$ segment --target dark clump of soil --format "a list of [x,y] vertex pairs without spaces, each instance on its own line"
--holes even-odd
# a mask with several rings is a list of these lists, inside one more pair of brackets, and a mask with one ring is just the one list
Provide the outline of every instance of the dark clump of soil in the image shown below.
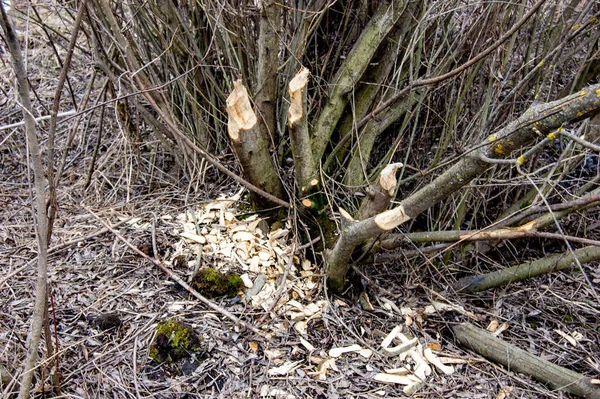
[[239,291],[244,287],[243,282],[239,275],[232,272],[229,272],[224,274],[212,268],[203,268],[193,277],[191,286],[204,296],[208,298],[212,298],[225,296],[231,298],[237,296]]

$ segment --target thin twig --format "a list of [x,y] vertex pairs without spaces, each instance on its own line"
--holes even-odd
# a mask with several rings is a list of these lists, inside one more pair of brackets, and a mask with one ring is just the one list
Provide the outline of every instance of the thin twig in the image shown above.
[[[25,121],[23,121],[14,123],[8,125],[0,126],[0,131],[6,130],[23,126],[25,125]],[[71,111],[62,112],[57,114],[56,116],[57,118],[61,118],[69,116],[72,116],[76,114],[76,110],[69,110]],[[38,123],[42,121],[47,120],[51,118],[51,115],[46,115],[35,118],[34,119],[35,122]]]

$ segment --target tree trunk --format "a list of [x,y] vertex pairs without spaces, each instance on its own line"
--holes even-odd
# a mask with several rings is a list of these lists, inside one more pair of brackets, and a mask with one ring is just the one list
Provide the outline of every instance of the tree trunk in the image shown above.
[[[234,82],[234,90],[227,99],[227,110],[229,118],[228,125],[228,133],[246,179],[255,186],[278,198],[284,198],[284,191],[268,149],[270,144],[261,133],[257,124],[258,120],[251,106],[247,91],[240,80]],[[274,205],[261,196],[253,194],[252,198],[255,206],[263,209]]]

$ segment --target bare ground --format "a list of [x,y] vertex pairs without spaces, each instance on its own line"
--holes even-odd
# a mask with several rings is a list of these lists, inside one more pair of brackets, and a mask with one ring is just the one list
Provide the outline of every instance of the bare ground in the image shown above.
[[[500,337],[555,363],[594,377],[600,375],[600,305],[592,289],[600,287],[600,267],[596,262],[583,268],[594,287],[590,287],[581,273],[559,273],[473,296],[459,295],[446,288],[465,271],[465,265],[425,262],[421,259],[360,269],[374,310],[365,310],[352,295],[338,299],[329,297],[318,269],[309,276],[316,283],[296,294],[286,286],[282,297],[305,305],[325,301],[317,314],[307,318],[301,332],[284,303],[271,311],[260,326],[263,336],[256,336],[193,299],[152,264],[131,251],[88,212],[86,207],[111,224],[135,217],[135,223],[121,223],[116,229],[137,247],[155,239],[166,260],[171,260],[182,240],[176,232],[176,216],[238,190],[210,167],[189,187],[168,154],[143,131],[144,146],[125,133],[114,117],[114,107],[109,103],[101,120],[99,110],[78,122],[73,118],[60,123],[58,148],[62,148],[72,128],[76,137],[67,157],[68,166],[59,189],[60,212],[53,234],[49,271],[51,340],[60,352],[58,363],[42,362],[36,374],[36,397],[53,397],[49,375],[60,370],[62,393],[56,397],[81,398],[295,397],[318,398],[355,397],[405,397],[402,386],[374,381],[376,373],[407,364],[396,357],[384,356],[380,346],[383,337],[398,325],[406,325],[405,332],[439,351],[439,355],[461,360],[452,376],[435,371],[413,396],[431,398],[498,398],[505,392],[508,398],[569,398],[521,375],[509,371],[457,346],[451,326],[467,320],[485,328],[493,319],[508,327]],[[0,368],[4,368],[2,386],[5,398],[17,387],[25,352],[34,299],[36,244],[23,128],[0,129]],[[174,366],[156,365],[148,355],[156,324],[173,316],[187,322],[202,339],[206,351],[194,360]],[[29,28],[28,59],[30,79],[36,91],[36,112],[46,116],[59,71],[55,58],[39,28],[32,24]],[[21,121],[7,53],[2,49],[0,127]],[[223,299],[215,302],[248,323],[257,324],[266,313],[265,306]],[[78,54],[70,76],[75,98],[81,101],[92,73],[88,58]],[[355,344],[374,350],[369,358],[353,352],[337,358],[321,380],[318,367],[328,358],[330,349]],[[118,312],[123,324],[118,330],[103,331],[88,319],[97,315]],[[465,310],[423,314],[432,301],[448,303]],[[98,77],[91,91],[91,101],[98,101],[103,79]],[[90,165],[101,125],[104,129],[96,163]],[[299,267],[288,275],[289,284],[305,279]],[[556,332],[581,334],[574,346]],[[272,370],[293,363],[289,371],[279,375]],[[186,280],[192,269],[174,270]],[[68,92],[64,92],[65,112],[71,108]],[[282,271],[273,269],[271,278],[275,282]],[[244,268],[234,263],[227,266],[242,273]],[[46,121],[39,123],[42,133],[47,127]],[[94,171],[87,188],[88,170]],[[481,269],[493,267],[482,260]],[[39,353],[43,359],[46,351],[43,345]]]

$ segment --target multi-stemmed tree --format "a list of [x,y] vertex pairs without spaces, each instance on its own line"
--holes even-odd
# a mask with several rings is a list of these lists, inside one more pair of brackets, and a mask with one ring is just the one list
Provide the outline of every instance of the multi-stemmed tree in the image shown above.
[[[593,0],[517,2],[419,1],[231,1],[85,0],[78,2],[86,40],[98,70],[105,75],[124,129],[136,135],[140,126],[147,128],[170,152],[191,182],[206,162],[248,188],[254,209],[270,211],[274,219],[288,211],[300,240],[313,245],[313,254],[321,259],[331,288],[339,293],[343,288],[352,261],[412,243],[439,243],[419,250],[427,252],[449,247],[446,243],[499,240],[533,236],[595,245],[593,241],[563,234],[558,219],[598,202],[597,167],[599,120],[592,117],[600,111],[599,3]],[[598,247],[575,249],[566,265],[600,258]],[[52,226],[55,196],[54,164],[48,162],[50,231]],[[550,257],[544,267],[519,274],[512,270],[509,278],[521,278],[550,270],[558,264]],[[466,279],[460,289],[480,289],[498,282]],[[226,164],[220,155],[234,152],[239,165]],[[14,40],[3,21],[5,38]],[[37,212],[44,221],[43,200]],[[402,233],[398,227],[411,223]]]
[[[106,0],[95,0],[88,3],[89,35],[99,65],[119,90],[120,110],[152,128],[193,180],[198,160],[207,161],[249,188],[255,208],[288,208],[295,217],[299,233],[306,242],[320,237],[324,263],[331,287],[340,292],[353,255],[363,250],[377,251],[381,237],[428,210],[428,220],[413,225],[438,230],[491,229],[507,225],[502,218],[553,197],[553,187],[579,164],[571,160],[547,170],[548,158],[537,156],[557,140],[572,154],[588,158],[598,148],[588,143],[597,137],[597,128],[587,120],[600,109],[599,85],[593,85],[599,74],[597,5],[594,1],[517,3],[472,3],[459,1],[299,2],[143,2],[111,3]],[[503,191],[505,209],[481,206],[496,189],[471,184],[474,179],[494,181],[494,176],[531,182],[528,192],[519,186]],[[240,167],[229,171],[214,156],[233,147]],[[593,184],[584,190],[572,186],[561,201],[578,199],[594,188]],[[446,241],[436,235],[430,241]]]

